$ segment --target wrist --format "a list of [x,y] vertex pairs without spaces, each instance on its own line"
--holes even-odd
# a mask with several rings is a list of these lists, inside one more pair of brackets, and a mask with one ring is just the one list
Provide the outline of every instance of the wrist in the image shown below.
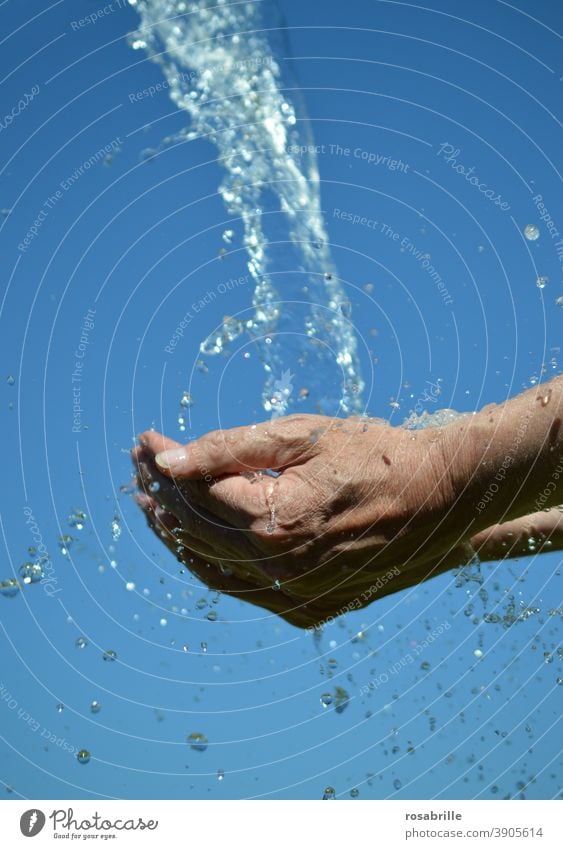
[[563,379],[558,379],[528,391],[501,405],[490,405],[478,413],[455,422],[442,431],[444,460],[450,477],[454,503],[475,526],[475,530],[553,506],[563,501],[563,426]]

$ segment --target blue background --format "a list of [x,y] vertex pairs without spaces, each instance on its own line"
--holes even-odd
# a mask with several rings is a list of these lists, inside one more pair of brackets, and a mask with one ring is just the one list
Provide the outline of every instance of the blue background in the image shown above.
[[[30,507],[51,558],[58,592],[51,597],[36,583],[11,598],[1,597],[0,779],[8,798],[320,798],[328,785],[343,799],[356,787],[360,798],[550,798],[558,794],[561,610],[558,554],[483,567],[484,583],[457,586],[451,573],[380,601],[327,627],[319,639],[239,601],[216,596],[179,571],[177,562],[152,537],[129,494],[119,491],[130,479],[129,451],[135,435],[151,425],[179,439],[266,417],[260,410],[261,371],[255,356],[243,358],[245,339],[198,371],[198,345],[225,316],[249,309],[250,283],[211,301],[170,356],[163,349],[191,303],[229,279],[247,274],[239,221],[231,222],[216,191],[222,176],[213,146],[203,139],[167,148],[148,162],[142,154],[188,123],[163,92],[139,100],[129,97],[163,80],[157,67],[127,45],[125,36],[139,24],[135,9],[114,2],[112,11],[78,30],[71,24],[104,4],[9,0],[0,6],[3,116],[36,84],[39,94],[1,133],[0,206],[12,211],[1,220],[2,289],[0,398],[5,482],[1,518],[4,550],[1,580],[17,577],[33,543],[23,507]],[[350,298],[361,345],[369,412],[399,424],[438,380],[442,390],[437,406],[470,411],[560,373],[562,269],[555,246],[531,198],[539,193],[563,233],[560,175],[561,31],[563,8],[541,0],[528,12],[522,3],[429,1],[424,8],[399,1],[308,4],[282,0],[291,50],[283,59],[300,82],[319,155],[322,203],[334,257]],[[81,384],[82,431],[72,433],[72,377],[84,314],[95,309]],[[120,152],[89,169],[53,204],[25,252],[17,249],[50,196],[95,153],[112,143]],[[509,211],[495,206],[438,154],[442,143],[459,150],[458,160],[507,201]],[[453,301],[447,306],[419,262],[399,245],[404,237],[430,256]],[[401,159],[409,169],[394,172],[353,155],[354,149]],[[319,696],[343,686],[350,698],[343,712],[323,707]],[[179,397],[188,387],[194,399],[185,433],[178,431]],[[185,737],[195,730],[208,736],[206,752],[190,750]],[[334,209],[377,220],[372,228],[340,219]],[[69,527],[67,518],[76,507],[88,514],[83,531]],[[225,259],[219,256],[227,226],[237,233]],[[540,239],[526,242],[521,232],[529,222],[540,227]],[[512,596],[521,620],[503,627]],[[73,535],[68,558],[57,547],[60,534]],[[92,752],[89,764],[79,764],[71,747]],[[117,511],[122,537],[113,543],[110,524]],[[383,224],[400,234],[397,242],[382,233]],[[113,664],[101,659],[107,648],[118,653]],[[443,632],[426,648],[423,641],[437,629]],[[99,714],[89,712],[93,698],[103,703]],[[536,287],[538,274],[550,278],[544,289]],[[493,610],[501,622],[482,621]]]

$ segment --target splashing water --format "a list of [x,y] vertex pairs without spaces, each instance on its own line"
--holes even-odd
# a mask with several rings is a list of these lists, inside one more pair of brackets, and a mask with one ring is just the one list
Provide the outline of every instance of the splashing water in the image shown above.
[[[189,5],[181,0],[129,0],[140,14],[142,26],[128,38],[133,49],[144,49],[165,75],[171,100],[191,117],[191,128],[165,140],[166,145],[205,136],[218,148],[220,161],[226,173],[219,190],[233,224],[241,221],[249,271],[255,284],[252,318],[243,322],[230,318],[228,328],[218,328],[200,346],[205,355],[221,353],[227,344],[246,331],[256,345],[267,375],[261,401],[265,410],[283,416],[291,400],[276,393],[275,379],[287,367],[311,388],[320,412],[363,413],[361,394],[363,386],[357,356],[357,341],[350,319],[350,307],[334,269],[321,214],[318,171],[307,141],[307,122],[297,118],[295,107],[282,88],[281,55],[273,43],[280,38],[280,28],[267,26],[274,33],[267,39],[262,33],[264,12],[271,15],[273,5],[244,2],[228,5],[222,0],[194,0]],[[274,252],[277,270],[272,272]]]

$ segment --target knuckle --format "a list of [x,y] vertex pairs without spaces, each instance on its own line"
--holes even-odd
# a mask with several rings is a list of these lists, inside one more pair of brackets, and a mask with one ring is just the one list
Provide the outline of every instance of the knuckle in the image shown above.
[[200,473],[204,476],[210,472],[210,470],[220,465],[225,456],[225,453],[227,449],[224,432],[219,430],[211,432],[197,442],[197,448],[194,444],[194,456],[198,465]]

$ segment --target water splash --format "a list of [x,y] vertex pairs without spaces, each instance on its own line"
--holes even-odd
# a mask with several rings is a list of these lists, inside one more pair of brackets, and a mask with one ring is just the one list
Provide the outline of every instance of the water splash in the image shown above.
[[[200,344],[205,355],[222,353],[225,344],[245,332],[254,340],[267,375],[261,401],[265,410],[283,414],[274,387],[275,375],[288,368],[313,390],[313,398],[322,413],[360,414],[363,409],[356,337],[350,319],[349,304],[333,266],[320,207],[318,170],[307,137],[307,122],[297,117],[294,93],[290,99],[284,89],[281,58],[287,52],[278,48],[282,30],[266,21],[270,36],[265,37],[263,15],[271,15],[274,5],[245,2],[228,5],[221,0],[194,0],[189,5],[181,0],[129,0],[141,16],[141,27],[128,38],[132,49],[144,49],[165,75],[171,100],[190,116],[192,128],[164,141],[171,143],[205,137],[216,146],[226,176],[218,188],[230,216],[241,222],[249,272],[255,283],[252,318],[214,333]],[[275,288],[272,269],[275,254],[275,275],[280,281]],[[230,228],[225,243],[230,244],[233,232]]]

